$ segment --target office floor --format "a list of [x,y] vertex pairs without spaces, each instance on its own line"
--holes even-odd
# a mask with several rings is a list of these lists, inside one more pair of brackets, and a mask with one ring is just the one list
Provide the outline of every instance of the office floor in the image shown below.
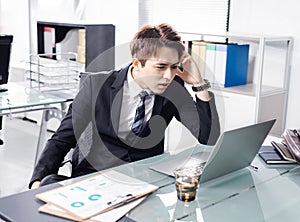
[[[7,196],[19,192],[27,190],[27,186],[33,169],[34,159],[34,155],[36,150],[38,138],[39,128],[38,124],[27,121],[21,119],[22,116],[16,116],[11,119],[7,117],[4,117],[3,129],[0,134],[0,138],[4,139],[4,145],[0,145],[0,197]],[[51,136],[51,133],[47,133],[46,137]]]

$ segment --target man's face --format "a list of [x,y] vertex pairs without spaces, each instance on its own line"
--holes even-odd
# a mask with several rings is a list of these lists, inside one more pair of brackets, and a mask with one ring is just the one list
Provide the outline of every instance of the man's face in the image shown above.
[[149,89],[156,94],[160,94],[164,92],[174,78],[176,74],[177,69],[179,62],[178,53],[176,49],[165,47],[160,48],[157,54],[158,56],[154,58],[149,58],[146,62],[144,67],[142,67],[141,63],[136,61],[136,64],[134,61],[134,66],[138,72],[134,72],[134,78],[139,85],[144,89]]

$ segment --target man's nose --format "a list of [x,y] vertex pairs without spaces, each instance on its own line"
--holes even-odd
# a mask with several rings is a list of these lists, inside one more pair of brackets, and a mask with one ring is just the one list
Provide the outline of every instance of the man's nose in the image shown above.
[[172,79],[172,74],[173,76],[172,70],[173,69],[170,68],[166,69],[163,75],[164,78],[170,80]]

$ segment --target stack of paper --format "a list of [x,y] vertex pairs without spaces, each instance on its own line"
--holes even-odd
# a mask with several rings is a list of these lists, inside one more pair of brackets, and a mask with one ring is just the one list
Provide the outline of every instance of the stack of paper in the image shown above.
[[[119,218],[126,214],[131,209],[137,205],[143,200],[142,198],[158,189],[158,187],[150,184],[115,171],[109,171],[105,173],[96,175],[69,185],[50,190],[36,195],[37,198],[46,202],[47,204],[38,209],[43,212],[75,220],[84,221],[103,221],[103,218],[108,216],[102,213],[108,212],[109,216],[113,215]],[[109,214],[111,210],[115,211]]]

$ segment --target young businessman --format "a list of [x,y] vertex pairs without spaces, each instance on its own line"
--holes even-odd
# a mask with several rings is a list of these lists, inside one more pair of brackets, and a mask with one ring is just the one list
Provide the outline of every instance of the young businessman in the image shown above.
[[[32,188],[69,178],[64,176],[57,175],[58,170],[66,154],[73,148],[72,169],[72,178],[89,173],[164,153],[164,133],[167,126],[174,117],[185,125],[198,140],[202,144],[214,143],[219,134],[219,124],[212,93],[208,92],[209,82],[203,79],[197,67],[185,50],[178,33],[168,24],[161,24],[157,26],[147,25],[141,28],[131,41],[130,46],[132,57],[132,63],[125,67],[117,70],[88,75],[84,81],[78,94],[70,106],[67,114],[56,132],[48,141],[34,170],[29,186]],[[184,86],[184,83],[192,84],[195,94],[195,102]]]

